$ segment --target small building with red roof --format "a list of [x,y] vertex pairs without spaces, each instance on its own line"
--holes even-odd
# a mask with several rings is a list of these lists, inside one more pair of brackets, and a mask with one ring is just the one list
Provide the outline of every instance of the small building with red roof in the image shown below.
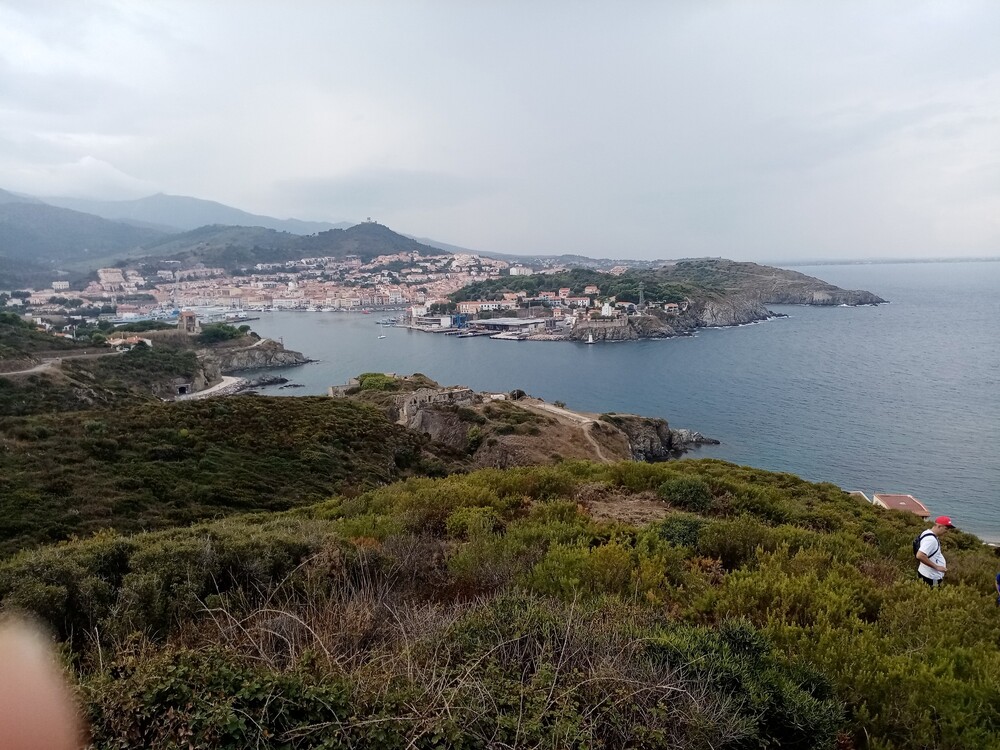
[[910,512],[924,520],[929,519],[931,513],[923,503],[911,495],[907,494],[875,493],[872,500],[874,506],[892,510],[897,510]]

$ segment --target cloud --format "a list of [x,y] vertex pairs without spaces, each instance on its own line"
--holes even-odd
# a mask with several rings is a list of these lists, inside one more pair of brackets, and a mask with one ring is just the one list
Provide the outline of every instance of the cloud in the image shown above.
[[46,193],[95,191],[95,198],[161,191],[214,199],[259,213],[339,220],[372,216],[402,231],[487,250],[642,256],[697,253],[745,258],[905,254],[954,255],[1000,246],[998,177],[1000,160],[1000,5],[984,0],[943,3],[910,0],[746,3],[521,4],[357,2],[274,5],[236,2],[147,4],[118,0],[45,4],[0,2],[0,186]]
[[95,196],[112,200],[122,200],[143,197],[156,191],[152,184],[124,173],[112,165],[90,156],[86,156],[74,162],[48,165],[21,166],[4,170],[8,175],[7,185],[16,191],[42,196],[91,198]]
[[285,207],[287,212],[297,215],[314,215],[356,217],[374,217],[384,221],[386,216],[413,211],[434,211],[454,208],[488,192],[488,186],[482,181],[442,173],[413,170],[381,169],[367,169],[336,177],[278,181],[272,191],[275,202]]

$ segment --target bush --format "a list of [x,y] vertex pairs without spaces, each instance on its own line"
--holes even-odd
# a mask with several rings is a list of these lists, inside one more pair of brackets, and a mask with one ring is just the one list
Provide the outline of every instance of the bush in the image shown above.
[[394,391],[399,389],[399,384],[397,380],[390,376],[378,373],[363,373],[358,378],[360,391]]
[[233,326],[224,323],[204,324],[198,337],[200,342],[204,344],[211,344],[241,338],[246,333]]
[[674,506],[696,513],[705,513],[712,509],[714,500],[711,490],[707,484],[699,479],[691,477],[678,477],[669,479],[661,484],[658,489],[658,493],[665,501]]
[[660,539],[675,545],[695,548],[698,544],[699,534],[706,522],[698,516],[675,513],[650,527],[649,531],[654,534]]

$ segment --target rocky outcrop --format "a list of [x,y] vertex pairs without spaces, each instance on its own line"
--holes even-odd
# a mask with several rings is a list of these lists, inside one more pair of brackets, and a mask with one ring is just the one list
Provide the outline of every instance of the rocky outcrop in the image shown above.
[[469,426],[454,410],[442,409],[429,405],[414,411],[407,418],[404,424],[407,428],[423,434],[434,441],[448,446],[459,451],[467,450],[469,443]]
[[604,418],[624,433],[627,437],[633,460],[648,462],[657,462],[666,460],[673,457],[672,446],[672,435],[667,421],[662,419],[646,418],[634,415],[622,415],[614,414]]
[[705,436],[698,432],[682,428],[680,429],[671,429],[671,444],[672,450],[676,453],[682,453],[701,445],[719,445],[720,441]]
[[705,444],[718,444],[719,441],[707,438],[699,433],[684,429],[672,430],[665,419],[643,417],[635,415],[610,414],[602,416],[603,420],[615,426],[625,434],[628,440],[633,460],[647,462],[660,462],[677,457],[696,445]]
[[697,317],[697,323],[699,327],[719,327],[740,325],[765,320],[775,315],[769,311],[761,300],[749,295],[740,294],[701,301],[694,304],[692,311]]
[[310,361],[302,353],[285,349],[281,343],[270,339],[262,339],[247,347],[201,350],[198,357],[205,363],[214,362],[222,373],[228,373],[259,369],[283,367],[300,365]]
[[767,292],[765,296],[765,301],[770,304],[796,304],[822,306],[833,306],[846,305],[851,306],[884,304],[885,300],[870,292],[862,290],[846,290],[833,287],[818,289],[778,289]]
[[568,339],[586,343],[592,337],[595,342],[627,341],[650,338],[665,338],[678,335],[678,331],[662,319],[652,315],[638,315],[606,321],[582,321],[567,334]]

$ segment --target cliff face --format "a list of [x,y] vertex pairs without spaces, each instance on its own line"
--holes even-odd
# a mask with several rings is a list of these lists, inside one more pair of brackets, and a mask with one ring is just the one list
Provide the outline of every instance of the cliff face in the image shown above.
[[469,425],[463,422],[456,412],[431,406],[417,410],[405,423],[406,428],[425,435],[434,441],[445,445],[455,450],[462,451],[467,449],[469,442]]
[[625,435],[628,441],[633,460],[645,462],[659,462],[678,457],[695,446],[709,444],[719,444],[719,441],[704,436],[700,433],[685,429],[671,429],[666,420],[633,415],[611,414],[602,418],[613,425]]
[[882,304],[886,301],[870,292],[862,290],[824,289],[804,289],[789,288],[770,290],[764,295],[768,304],[798,304],[824,306],[846,305],[853,306],[861,305]]
[[626,341],[650,338],[667,338],[687,331],[683,329],[679,330],[663,319],[650,314],[611,321],[581,322],[567,334],[567,339],[584,342],[589,340],[592,335],[594,342],[619,341]]
[[310,361],[300,352],[285,349],[283,345],[270,339],[261,339],[250,346],[238,348],[216,349],[203,350],[199,352],[199,359],[206,363],[214,363],[220,372],[224,373],[299,365]]
[[655,418],[646,418],[634,415],[611,415],[605,419],[626,435],[633,460],[648,462],[655,462],[664,461],[676,455],[672,449],[672,433],[666,420]]
[[711,327],[740,325],[765,320],[773,316],[761,299],[752,295],[742,294],[734,294],[718,299],[711,299],[698,302],[693,305],[693,311],[697,318],[699,327]]

